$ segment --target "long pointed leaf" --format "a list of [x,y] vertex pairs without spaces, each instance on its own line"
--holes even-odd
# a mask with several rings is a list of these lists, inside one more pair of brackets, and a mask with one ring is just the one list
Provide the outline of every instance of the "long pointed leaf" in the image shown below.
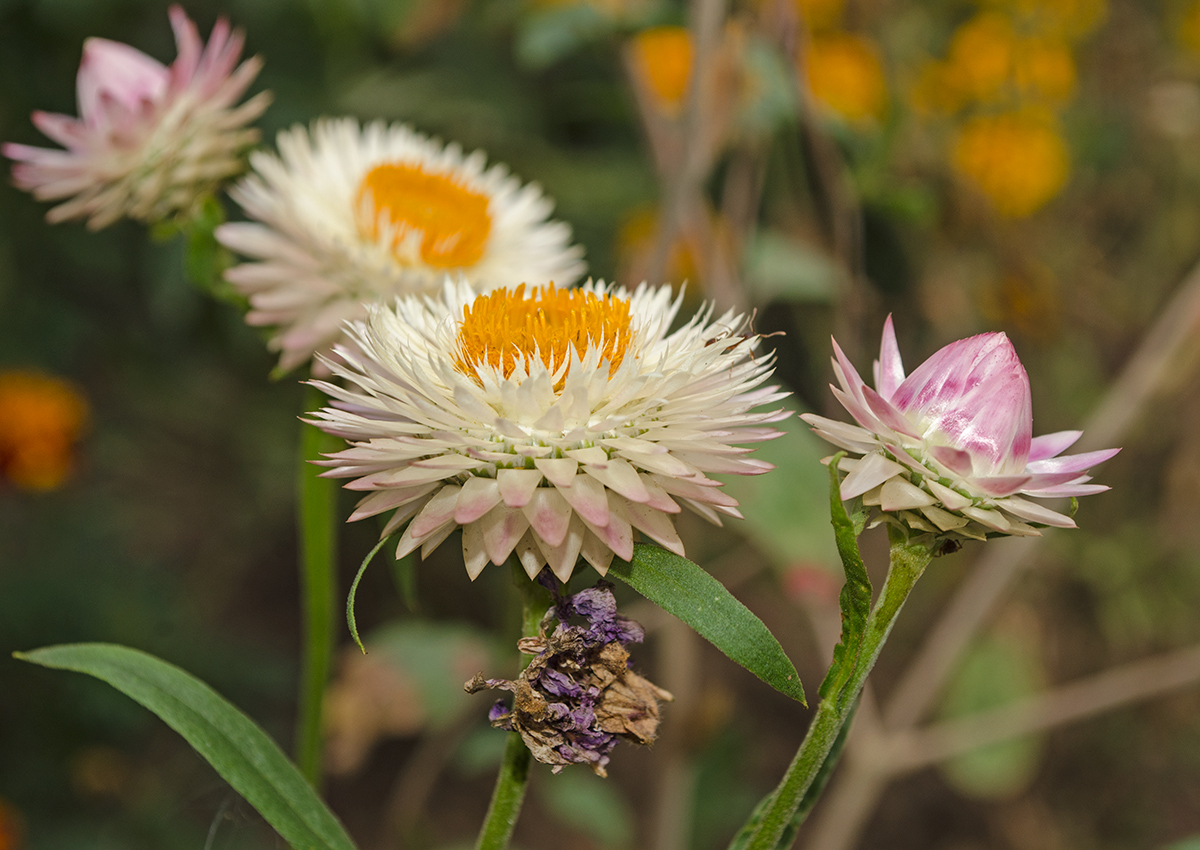
[[140,651],[112,644],[89,643],[53,646],[13,655],[20,659],[47,667],[84,673],[102,679],[153,712],[184,737],[199,754],[206,759],[229,784],[260,812],[266,821],[296,850],[355,850],[355,846],[343,827],[273,740],[248,717],[205,684],[179,668]]
[[637,544],[631,562],[614,560],[607,574],[628,584],[648,599],[682,620],[727,656],[776,689],[806,705],[804,693],[798,673],[777,640],[761,620],[732,595],[722,584],[693,562],[655,546]]

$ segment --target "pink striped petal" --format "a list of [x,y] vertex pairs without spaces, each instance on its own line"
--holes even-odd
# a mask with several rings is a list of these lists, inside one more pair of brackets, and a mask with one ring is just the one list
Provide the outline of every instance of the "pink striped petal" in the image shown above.
[[889,313],[883,328],[880,352],[880,357],[876,365],[876,389],[883,398],[890,401],[895,392],[905,379],[905,373],[895,334],[892,317]]
[[936,461],[956,475],[960,477],[970,476],[973,470],[973,465],[971,455],[964,451],[947,446],[930,446],[929,453]]
[[908,376],[893,395],[892,404],[910,420],[921,424],[927,439],[942,435],[950,445],[984,461],[991,472],[1010,475],[1024,469],[1030,451],[1032,422],[1031,397],[1027,375],[1007,337],[1001,333],[990,333],[959,340],[939,350]]

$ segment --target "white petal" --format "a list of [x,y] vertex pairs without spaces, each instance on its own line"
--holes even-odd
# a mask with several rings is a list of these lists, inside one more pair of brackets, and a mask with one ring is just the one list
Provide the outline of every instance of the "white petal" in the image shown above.
[[415,538],[424,539],[447,523],[453,521],[456,504],[462,487],[455,485],[442,487],[425,505],[409,526],[406,533],[410,533]]
[[603,466],[584,465],[583,470],[608,488],[635,502],[644,503],[650,501],[650,495],[635,469],[626,461],[619,458],[612,458]]
[[935,506],[926,506],[921,508],[921,512],[942,531],[949,531],[961,528],[968,523],[968,519],[941,509]]
[[547,458],[543,459],[535,459],[534,463],[536,468],[541,471],[550,482],[558,487],[567,487],[571,485],[578,470],[579,462],[570,458]]
[[543,477],[541,472],[536,469],[499,469],[497,473],[497,480],[500,494],[506,506],[513,508],[519,508],[528,504]]
[[971,506],[974,502],[971,498],[941,484],[932,478],[927,478],[924,483],[948,510],[955,511]]
[[904,467],[885,457],[882,453],[876,452],[862,458],[854,470],[841,483],[841,496],[843,500],[851,499],[881,484],[891,478],[904,472]]
[[913,509],[935,504],[936,500],[932,495],[917,487],[901,477],[892,477],[882,485],[880,496],[881,502],[881,509],[885,511],[893,511]]
[[1001,532],[1008,532],[1012,525],[1001,513],[997,511],[973,507],[962,508],[961,513],[966,516],[993,530]]
[[462,544],[464,560],[468,575],[473,582],[478,577],[489,561],[484,541],[481,523],[473,522],[463,526]]

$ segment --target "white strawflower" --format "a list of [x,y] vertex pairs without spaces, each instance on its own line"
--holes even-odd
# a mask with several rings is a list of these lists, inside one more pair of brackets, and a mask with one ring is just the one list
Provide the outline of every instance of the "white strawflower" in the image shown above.
[[281,352],[280,369],[286,371],[310,359],[315,352],[328,354],[347,320],[365,317],[367,304],[409,293],[435,294],[447,274],[467,276],[480,290],[521,283],[571,285],[583,274],[582,248],[570,245],[570,226],[549,219],[553,204],[534,183],[524,185],[502,165],[487,166],[484,152],[465,154],[456,144],[444,145],[403,125],[375,122],[361,128],[354,119],[319,119],[310,130],[298,126],[278,135],[279,156],[258,152],[250,159],[254,171],[230,193],[256,223],[228,223],[217,230],[218,239],[229,248],[255,260],[227,271],[227,279],[251,300],[248,323],[279,328],[270,345]]
[[420,548],[424,557],[460,526],[467,572],[474,579],[489,561],[500,565],[514,552],[532,578],[546,564],[565,582],[581,556],[603,575],[614,557],[631,558],[635,530],[679,555],[685,551],[671,520],[683,504],[718,525],[722,514],[740,518],[734,499],[724,494],[710,473],[759,474],[772,467],[734,444],[763,441],[780,433],[763,425],[788,416],[781,410],[755,411],[787,394],[761,385],[772,372],[772,356],[754,356],[760,337],[745,331],[745,318],[729,313],[713,322],[709,306],[672,334],[668,330],[680,304],[668,287],[639,286],[633,294],[595,282],[574,290],[517,286],[480,295],[467,284],[446,282],[442,298],[403,297],[393,307],[377,306],[349,331],[349,343],[329,365],[349,388],[317,382],[336,402],[315,414],[314,424],[353,443],[324,462],[329,476],[351,478],[348,489],[368,491],[351,520],[394,510],[384,536],[405,526],[396,557]]
[[245,126],[263,113],[271,97],[262,92],[239,106],[235,105],[260,70],[262,62],[256,57],[238,64],[244,40],[241,31],[232,31],[224,18],[218,20],[205,47],[195,25],[179,6],[171,6],[169,16],[178,47],[178,59],[169,67],[128,45],[93,37],[85,42],[77,82],[79,118],[36,111],[31,118],[37,127],[66,151],[6,143],[2,154],[17,161],[12,172],[15,185],[42,200],[67,200],[48,211],[47,219],[52,223],[84,217],[92,230],[104,228],[124,215],[149,224],[191,207],[201,195],[243,170],[242,150],[259,140],[258,131]]

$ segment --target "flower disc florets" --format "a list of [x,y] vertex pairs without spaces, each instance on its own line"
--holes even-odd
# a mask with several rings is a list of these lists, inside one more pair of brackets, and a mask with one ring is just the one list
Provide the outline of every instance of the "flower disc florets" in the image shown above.
[[[488,714],[493,726],[518,733],[537,760],[552,765],[556,774],[567,764],[588,764],[599,776],[605,776],[610,753],[621,738],[646,746],[655,740],[659,723],[659,701],[673,701],[673,696],[631,670],[627,646],[645,639],[641,625],[617,613],[616,601],[607,582],[600,582],[596,587],[565,597],[555,594],[555,604],[544,617],[537,636],[522,639],[517,646],[524,653],[535,657],[515,680],[486,679],[479,673],[464,686],[470,694],[485,689],[512,691],[514,696],[511,708],[499,700]],[[572,618],[582,619],[585,625],[571,625]]]
[[1059,457],[1083,432],[1064,431],[1033,438],[1029,379],[1006,335],[989,332],[944,346],[906,378],[890,316],[885,323],[879,360],[875,364],[875,390],[865,384],[834,340],[835,396],[859,424],[855,426],[811,414],[802,416],[823,439],[863,457],[842,459],[839,467],[848,474],[840,486],[843,500],[861,496],[865,505],[879,508],[885,521],[898,523],[912,532],[948,539],[984,539],[993,534],[1038,536],[1037,525],[1071,528],[1074,520],[1025,498],[1079,497],[1110,489],[1090,482],[1087,470],[1119,452],[1118,448]]
[[77,81],[79,118],[35,111],[32,122],[47,136],[65,147],[66,151],[11,144],[3,146],[4,155],[19,162],[13,168],[14,183],[40,200],[71,199],[51,209],[46,217],[51,223],[87,217],[89,229],[104,228],[123,216],[150,223],[190,208],[202,195],[243,170],[242,151],[259,140],[258,131],[245,126],[262,114],[271,99],[265,92],[235,106],[262,66],[257,57],[238,64],[244,36],[219,19],[205,48],[196,27],[179,6],[172,6],[168,13],[178,47],[178,57],[170,68],[128,45],[97,38],[86,40]]
[[571,285],[583,274],[582,248],[570,245],[570,226],[549,218],[553,205],[536,184],[523,184],[501,164],[487,165],[483,151],[466,154],[456,145],[429,138],[404,125],[376,122],[362,127],[353,119],[327,119],[279,133],[279,156],[260,152],[250,158],[254,172],[230,193],[256,222],[227,224],[217,229],[217,238],[227,247],[254,260],[228,270],[227,279],[250,299],[249,324],[278,327],[270,346],[281,353],[280,369],[286,371],[308,360],[316,351],[326,355],[344,331],[344,322],[366,316],[365,305],[402,295],[436,293],[446,275],[465,275],[480,291],[519,283]]
[[787,416],[783,410],[755,411],[755,407],[784,397],[775,387],[758,387],[772,372],[772,357],[754,357],[759,337],[743,333],[745,319],[730,313],[713,322],[708,308],[673,333],[668,332],[680,303],[667,288],[639,287],[633,294],[597,283],[570,290],[522,286],[481,295],[465,283],[447,283],[442,299],[406,297],[391,307],[376,307],[349,331],[350,343],[329,366],[349,387],[318,383],[336,402],[315,414],[315,425],[352,442],[351,448],[331,456],[327,475],[354,479],[346,487],[371,493],[359,503],[352,520],[394,510],[385,535],[404,527],[397,557],[419,548],[426,555],[460,526],[467,571],[474,579],[489,561],[501,565],[514,551],[532,578],[547,564],[560,579],[568,579],[581,556],[603,574],[614,556],[631,558],[635,530],[680,555],[684,550],[670,517],[685,505],[719,525],[720,515],[739,516],[735,502],[709,473],[758,474],[772,465],[744,456],[751,450],[733,445],[769,439],[780,433],[763,425]]

